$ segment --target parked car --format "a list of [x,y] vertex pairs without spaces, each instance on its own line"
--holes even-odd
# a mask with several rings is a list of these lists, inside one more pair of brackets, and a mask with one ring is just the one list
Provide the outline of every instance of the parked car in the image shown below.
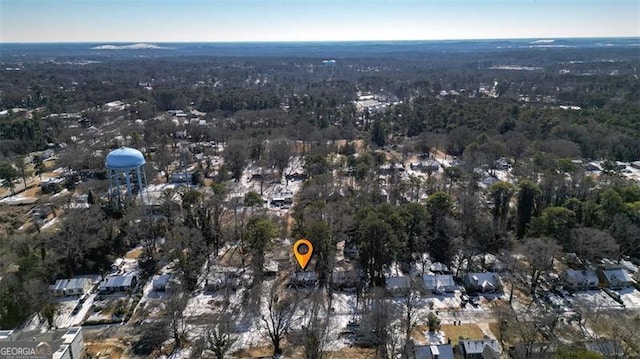
[[74,315],[78,313],[81,309],[82,308],[82,304],[77,304],[79,305],[76,305],[72,311],[72,315]]

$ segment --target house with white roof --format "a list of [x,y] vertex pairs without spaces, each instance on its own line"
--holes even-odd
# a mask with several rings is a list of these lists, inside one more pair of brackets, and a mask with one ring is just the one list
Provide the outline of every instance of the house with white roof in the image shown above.
[[135,287],[137,283],[137,276],[134,274],[128,274],[126,275],[114,276],[110,276],[104,279],[100,284],[98,288],[100,293],[104,294],[108,293],[121,292],[131,292]]
[[575,270],[571,269],[567,269],[562,272],[560,277],[563,283],[564,288],[570,290],[581,290],[598,289],[599,281],[597,273],[591,269]]
[[273,207],[280,207],[287,208],[291,206],[293,202],[293,194],[291,191],[287,190],[281,190],[283,191],[276,192],[271,196],[270,201],[270,205]]
[[455,291],[456,287],[454,280],[452,275],[442,275],[434,274],[432,275],[423,275],[422,277],[425,288],[428,292],[440,294],[445,293],[450,293]]
[[69,279],[60,279],[56,281],[54,285],[50,286],[50,290],[53,296],[69,296],[82,295],[86,293],[91,289],[92,285],[92,280],[89,278],[73,278]]
[[440,164],[436,161],[431,159],[429,160],[422,161],[416,162],[411,162],[410,164],[410,168],[415,171],[428,172],[426,173],[433,172],[437,172],[440,168]]
[[474,273],[468,273],[463,279],[465,287],[469,293],[497,293],[501,292],[503,287],[500,278],[498,274],[494,272],[476,272]]

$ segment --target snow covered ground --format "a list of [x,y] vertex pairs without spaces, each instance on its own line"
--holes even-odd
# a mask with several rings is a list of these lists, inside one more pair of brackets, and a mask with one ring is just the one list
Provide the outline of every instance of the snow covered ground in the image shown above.
[[147,186],[147,192],[150,204],[158,204],[162,201],[162,197],[165,191],[176,188],[175,184],[151,184]]
[[73,321],[76,316],[72,314],[73,309],[78,305],[78,297],[63,297],[56,301],[58,311],[58,315],[55,319],[55,327],[62,328],[69,327],[71,322]]
[[35,203],[34,202],[38,199],[33,197],[28,197],[23,193],[18,193],[18,194],[5,197],[5,198],[0,199],[0,203],[9,204]]
[[635,309],[640,309],[640,291],[633,288],[628,288],[617,291],[626,308]]
[[[145,284],[143,288],[143,294],[136,308],[132,317],[134,317],[138,311],[143,309],[146,310],[145,317],[148,318],[156,318],[160,311],[164,307],[165,299],[169,293],[156,291],[153,290],[153,275]],[[170,269],[174,263],[169,263],[160,269],[157,274],[167,274],[171,273]]]
[[592,290],[588,291],[583,291],[574,293],[572,297],[569,299],[575,307],[583,307],[606,308],[612,309],[615,308],[621,308],[621,305],[603,291],[601,290]]

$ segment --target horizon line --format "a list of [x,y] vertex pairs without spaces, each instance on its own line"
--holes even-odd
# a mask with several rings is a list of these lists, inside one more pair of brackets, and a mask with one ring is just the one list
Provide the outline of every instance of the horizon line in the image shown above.
[[451,42],[474,41],[503,41],[516,40],[520,41],[531,40],[575,40],[598,39],[636,39],[640,40],[640,35],[621,35],[619,36],[591,36],[569,37],[515,37],[493,38],[461,38],[439,39],[380,39],[376,40],[372,39],[364,40],[218,40],[204,41],[200,40],[196,41],[178,41],[156,40],[117,40],[113,41],[103,40],[71,41],[0,41],[0,45],[35,44],[155,44],[211,44],[215,43],[224,44],[250,44],[273,43],[351,43],[360,42],[378,43],[401,42]]

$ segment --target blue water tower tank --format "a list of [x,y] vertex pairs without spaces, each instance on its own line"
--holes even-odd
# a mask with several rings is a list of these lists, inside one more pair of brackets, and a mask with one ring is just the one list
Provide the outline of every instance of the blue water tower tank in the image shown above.
[[148,197],[146,179],[144,168],[146,162],[142,153],[138,150],[131,148],[124,147],[110,151],[106,157],[105,163],[109,182],[109,196],[111,203],[115,206],[120,206],[125,202],[129,203],[139,201],[143,204],[148,203]]
[[122,147],[123,148],[116,149],[110,152],[106,157],[106,167],[109,169],[135,168],[144,165],[146,162],[142,153],[138,150],[132,148]]

